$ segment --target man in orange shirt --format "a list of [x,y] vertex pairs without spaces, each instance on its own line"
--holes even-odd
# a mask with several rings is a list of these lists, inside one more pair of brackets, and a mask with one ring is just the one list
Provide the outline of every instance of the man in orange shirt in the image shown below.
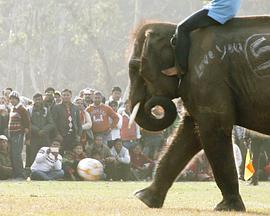
[[[104,142],[106,142],[106,145],[109,138],[111,129],[116,128],[117,128],[117,124],[119,120],[119,119],[118,115],[114,112],[112,108],[102,103],[102,96],[101,92],[97,91],[94,93],[94,97],[93,104],[89,105],[86,110],[90,113],[92,121],[92,130],[94,134],[94,136],[98,135],[103,137]],[[110,118],[112,119],[111,124],[110,122]]]

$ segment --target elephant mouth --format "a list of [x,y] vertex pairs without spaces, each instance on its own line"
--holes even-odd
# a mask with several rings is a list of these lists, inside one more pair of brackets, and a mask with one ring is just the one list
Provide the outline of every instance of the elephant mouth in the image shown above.
[[141,102],[136,104],[133,109],[133,111],[130,117],[130,120],[129,125],[131,125],[133,120],[135,119],[138,124],[138,125],[147,130],[154,131],[160,131],[170,126],[174,121],[177,115],[176,107],[174,103],[172,101],[165,97],[157,96],[153,96],[145,103]]

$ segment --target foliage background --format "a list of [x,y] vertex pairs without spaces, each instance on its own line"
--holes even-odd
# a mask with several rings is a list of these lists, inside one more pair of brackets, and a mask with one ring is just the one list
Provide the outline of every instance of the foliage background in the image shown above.
[[[36,92],[43,92],[46,87],[52,86],[57,89],[70,88],[76,93],[81,89],[87,87],[97,88],[108,94],[112,86],[118,85],[125,89],[128,83],[128,49],[130,41],[130,36],[134,28],[143,20],[157,20],[173,22],[178,22],[193,12],[201,8],[207,1],[199,0],[166,0],[160,1],[144,0],[50,0],[0,0],[0,88],[11,87],[30,97]],[[239,15],[262,14],[267,14],[270,7],[270,0],[244,0]]]

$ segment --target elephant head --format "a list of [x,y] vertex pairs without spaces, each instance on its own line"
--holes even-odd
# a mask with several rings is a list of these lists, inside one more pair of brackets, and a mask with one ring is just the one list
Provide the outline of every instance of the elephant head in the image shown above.
[[[163,70],[174,66],[174,55],[173,50],[170,44],[170,38],[172,37],[175,30],[175,25],[167,24],[162,25],[159,29],[154,28],[158,25],[154,25],[148,24],[139,30],[136,35],[132,54],[129,63],[130,89],[130,93],[129,97],[131,102],[132,110],[138,102],[140,105],[135,120],[143,128],[149,130],[156,131],[164,129],[171,125],[175,119],[177,114],[175,105],[171,100],[174,98],[178,97],[177,90],[179,79],[175,76],[167,76],[162,73]],[[157,106],[162,107],[164,112],[162,117],[157,117],[153,112],[153,108]]]

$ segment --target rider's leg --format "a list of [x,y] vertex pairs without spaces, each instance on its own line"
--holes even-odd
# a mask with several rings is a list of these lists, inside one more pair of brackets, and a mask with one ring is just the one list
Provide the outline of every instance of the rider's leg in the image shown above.
[[[196,12],[177,25],[175,37],[176,40],[172,39],[172,45],[175,46],[175,55],[176,61],[175,63],[177,68],[179,69],[179,65],[180,67],[184,73],[188,71],[188,60],[190,45],[190,32],[194,30],[199,28],[203,28],[209,26],[219,24],[219,23],[207,15],[209,10],[203,9]],[[181,74],[181,70],[179,71]]]

